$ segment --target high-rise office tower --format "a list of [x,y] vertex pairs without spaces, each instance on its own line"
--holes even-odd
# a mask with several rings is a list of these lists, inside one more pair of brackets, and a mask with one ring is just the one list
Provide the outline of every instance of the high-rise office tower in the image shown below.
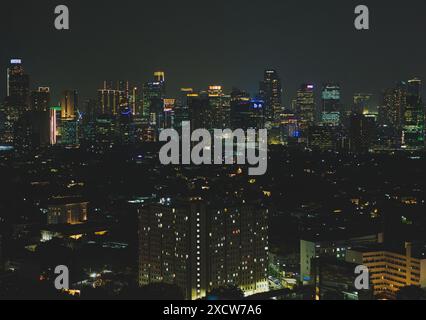
[[133,115],[138,115],[138,116],[142,115],[143,106],[142,97],[142,92],[140,88],[141,87],[133,86],[130,91],[129,96],[129,106],[131,107]]
[[69,146],[77,145],[79,142],[79,138],[78,123],[77,119],[69,118],[67,119],[61,118],[60,123],[60,144],[64,145]]
[[412,149],[419,149],[424,147],[424,129],[425,121],[424,106],[422,101],[421,92],[421,87],[422,83],[420,79],[416,78],[415,79],[409,80],[407,84],[407,93],[406,104],[405,109],[403,113],[403,125],[402,144],[406,147]]
[[160,126],[159,124],[160,129],[166,129],[173,128],[174,126],[175,119],[176,99],[168,98],[163,99],[163,101],[164,105],[163,106],[163,113],[161,116]]
[[192,93],[187,95],[189,118],[191,122],[191,129],[193,130],[207,128],[211,128],[213,121],[213,116],[212,111],[209,104],[209,99],[206,91],[198,93]]
[[165,83],[165,73],[162,71],[158,71],[154,72],[154,82]]
[[212,124],[205,129],[225,129],[230,128],[230,124],[231,110],[230,102],[231,98],[230,95],[224,93],[221,86],[209,86],[208,91],[208,98],[209,108],[212,113]]
[[293,143],[299,142],[299,139],[301,135],[300,132],[300,126],[299,128],[300,119],[298,115],[294,112],[290,110],[284,110],[284,111],[281,118],[281,128],[282,140],[286,145]]
[[324,151],[335,150],[337,145],[336,136],[335,132],[334,127],[326,125],[315,125],[309,127],[308,132],[308,146],[313,149],[320,150]]
[[48,112],[50,108],[50,88],[48,87],[39,87],[38,89],[31,92],[30,104],[32,112],[33,111],[43,111]]
[[315,115],[316,113],[314,95],[314,84],[302,84],[300,88],[297,92],[296,105],[296,112],[299,117],[299,126],[302,131],[306,131],[310,126],[314,125],[315,121]]
[[231,126],[233,129],[237,129],[241,128],[245,130],[250,120],[250,94],[245,91],[240,90],[234,87],[231,93],[231,103],[230,101],[231,109]]
[[266,70],[264,74],[264,80],[260,84],[259,96],[265,103],[265,121],[271,122],[278,121],[278,118],[283,109],[282,100],[282,85],[281,80],[276,70]]
[[59,128],[60,144],[69,146],[78,144],[78,125],[79,117],[77,117],[78,111],[78,95],[77,91],[73,90],[65,90],[62,94],[60,101],[61,117],[59,123]]
[[135,142],[135,128],[132,111],[129,106],[121,106],[117,122],[118,126],[118,142],[122,145],[127,145],[131,144]]
[[30,91],[29,76],[24,71],[21,59],[12,59],[7,69],[7,95],[0,107],[0,143],[13,144],[14,140],[15,126],[20,116],[30,109]]
[[36,90],[31,92],[30,99],[30,110],[27,111],[20,115],[19,119],[15,124],[14,133],[15,137],[14,142],[16,149],[24,152],[33,148],[49,145],[51,141],[50,136],[51,129],[50,112],[50,89],[47,87],[40,87]]
[[114,86],[114,81],[110,80],[104,80],[102,85],[102,89],[109,90],[115,90],[116,88],[115,84]]
[[65,90],[62,94],[60,101],[61,113],[61,118],[64,119],[75,119],[77,110],[78,110],[78,95],[77,91],[73,90]]
[[267,267],[268,244],[267,219],[268,213],[266,209],[250,205],[226,208],[222,207],[209,207],[203,200],[195,199],[176,203],[161,203],[144,206],[139,211],[139,284],[142,286],[153,283],[175,284],[181,289],[187,299],[197,299],[205,297],[207,293],[216,288],[230,286],[238,286],[247,294],[252,294],[267,291],[268,287],[266,275]]
[[148,82],[143,85],[143,116],[149,119],[154,118],[154,124],[155,122],[155,115],[162,111],[161,109],[163,104],[162,100],[164,97],[163,89],[160,83],[156,82]]
[[350,139],[350,147],[351,151],[356,152],[368,152],[369,149],[374,141],[375,137],[375,131],[376,127],[375,118],[368,116],[360,114],[355,114],[351,116],[350,121],[349,137]]
[[94,142],[94,146],[100,151],[106,149],[111,148],[114,144],[116,140],[116,124],[115,117],[110,115],[101,115],[96,118],[94,125],[94,129],[92,134],[92,138]]
[[13,144],[14,138],[14,128],[21,114],[19,110],[14,102],[10,97],[6,97],[2,104],[0,104],[0,142],[4,144],[9,144],[7,145]]
[[209,86],[208,90],[197,93],[188,94],[187,96],[189,115],[191,122],[191,127],[193,130],[198,129],[206,129],[210,130],[217,129],[225,129],[230,128],[231,114],[231,96],[224,93],[221,86]]
[[99,109],[97,113],[100,115],[117,115],[119,111],[120,107],[120,102],[124,93],[120,91],[112,89],[104,83],[104,88],[98,90],[98,107]]
[[86,146],[87,146],[94,141],[94,134],[95,126],[97,115],[97,99],[87,99],[80,104],[81,108],[79,116],[81,117],[79,123],[78,122],[79,127],[79,131],[78,133],[79,137],[79,141]]
[[371,110],[373,106],[372,105],[373,94],[369,93],[355,93],[353,97],[353,109],[352,111],[359,114],[369,113]]
[[60,106],[54,106],[49,109],[50,133],[50,144],[54,146],[57,142],[57,138],[60,134],[59,131],[59,127],[58,125],[60,122],[61,109]]
[[407,83],[402,81],[398,82],[395,88],[387,89],[384,94],[383,108],[383,112],[385,120],[388,124],[397,129],[401,128],[403,124],[403,117],[407,102]]
[[335,126],[340,124],[341,120],[341,112],[343,111],[341,105],[341,90],[340,85],[332,83],[328,83],[323,85],[322,93],[321,97],[322,103],[321,118],[321,122],[325,124]]
[[234,88],[231,94],[231,125],[232,129],[241,129],[245,130],[250,129],[262,129],[264,126],[264,114],[263,116],[264,109],[264,101],[258,98],[250,99],[250,94],[244,91]]
[[381,131],[385,131],[387,137],[380,140],[385,140],[389,141],[388,145],[398,148],[402,146],[404,142],[402,129],[404,124],[404,115],[407,103],[407,83],[403,81],[399,81],[394,88],[386,89],[383,95],[383,102],[378,111],[379,111],[378,123]]
[[123,80],[119,80],[118,82],[117,80],[117,84],[116,91],[117,89],[120,93],[120,105],[121,107],[126,106],[130,104],[130,96],[131,90],[129,81]]
[[12,59],[7,70],[7,95],[11,100],[12,104],[14,104],[14,107],[18,109],[20,114],[25,111],[29,110],[30,86],[29,79],[29,75],[25,74],[24,69],[22,65],[22,60],[18,59]]
[[191,88],[181,88],[180,91],[180,95],[176,102],[174,115],[175,113],[175,120],[174,125],[175,129],[180,130],[182,126],[182,122],[186,121],[190,121],[189,107],[188,102],[188,95],[193,94],[194,90]]
[[143,86],[143,112],[143,116],[148,119],[154,127],[158,125],[157,124],[158,118],[163,111],[163,100],[165,97],[166,92],[165,87],[165,79],[164,72],[160,71],[154,72],[154,80],[146,83]]

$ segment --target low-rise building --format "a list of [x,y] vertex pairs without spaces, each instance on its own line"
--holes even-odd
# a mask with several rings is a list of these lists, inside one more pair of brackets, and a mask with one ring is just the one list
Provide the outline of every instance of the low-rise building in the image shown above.
[[72,198],[59,198],[53,200],[48,206],[47,220],[47,224],[51,225],[54,224],[78,224],[83,223],[87,221],[88,207],[89,203],[80,199]]
[[339,238],[332,235],[306,237],[300,241],[300,273],[301,281],[305,284],[312,284],[313,281],[311,269],[312,259],[323,257],[333,257],[344,262],[347,250],[353,247],[368,244],[375,244],[381,241],[380,235],[372,234],[374,235],[370,235],[359,237],[355,237],[343,240],[338,240]]
[[394,246],[382,245],[351,249],[347,251],[346,261],[354,263],[368,267],[370,279],[370,283],[376,297],[381,298],[392,299],[401,288],[409,286],[418,286],[422,288],[426,288],[426,252],[425,247],[413,247],[412,243],[405,243],[405,245]]

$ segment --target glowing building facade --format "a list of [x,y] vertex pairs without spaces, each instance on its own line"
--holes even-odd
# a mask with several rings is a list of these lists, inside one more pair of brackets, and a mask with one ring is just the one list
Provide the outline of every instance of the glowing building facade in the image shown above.
[[413,249],[413,243],[406,243],[404,248],[388,248],[384,246],[376,247],[353,248],[347,251],[346,261],[356,263],[360,265],[364,265],[369,268],[370,282],[373,288],[374,295],[379,298],[392,299],[401,288],[408,286],[417,286],[422,288],[426,288],[426,264],[425,253]]
[[268,240],[267,209],[248,205],[239,207],[227,208],[215,208],[207,206],[205,202],[198,199],[193,199],[176,205],[163,200],[161,203],[144,206],[139,211],[139,284],[142,286],[154,283],[176,284],[182,291],[187,299],[197,299],[205,297],[207,293],[216,288],[235,285],[241,288],[248,295],[268,291],[267,273]]
[[299,117],[300,121],[299,120],[299,125],[302,131],[306,131],[310,126],[314,125],[316,116],[315,102],[314,97],[314,84],[302,84],[297,92],[296,105],[296,112]]

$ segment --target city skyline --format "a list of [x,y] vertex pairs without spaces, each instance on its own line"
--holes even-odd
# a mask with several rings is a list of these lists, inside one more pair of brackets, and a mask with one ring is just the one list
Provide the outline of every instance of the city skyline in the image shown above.
[[[0,60],[0,299],[92,299],[191,300],[200,303],[221,300],[243,301],[252,315],[261,315],[270,307],[254,301],[281,300],[426,300],[425,131],[426,45],[418,38],[425,25],[426,1],[414,0],[403,7],[394,3],[379,4],[370,0],[361,5],[354,0],[330,0],[311,2],[266,0],[260,3],[241,1],[187,2],[93,1],[40,2],[17,0],[0,11],[0,30],[5,30]],[[161,314],[203,314],[207,310],[170,305]],[[232,304],[222,306],[210,304],[222,313],[237,306]]]
[[[205,82],[209,84],[204,87],[192,86],[180,86],[170,90],[168,73],[161,69],[154,70],[142,80],[134,81],[124,78],[113,79],[111,78],[100,80],[98,86],[94,88],[89,96],[84,96],[78,88],[64,88],[54,92],[55,85],[51,86],[45,85],[35,85],[33,79],[35,78],[26,71],[30,69],[20,57],[13,57],[8,59],[8,66],[15,64],[22,65],[25,71],[25,74],[29,76],[30,91],[44,90],[44,88],[49,90],[49,99],[50,107],[61,105],[64,92],[70,91],[74,91],[79,95],[80,108],[82,107],[81,103],[91,100],[96,100],[100,90],[119,90],[118,86],[120,82],[125,83],[130,86],[127,90],[133,90],[135,87],[142,95],[145,84],[155,82],[155,73],[162,73],[164,77],[164,81],[167,85],[166,96],[174,100],[181,95],[183,90],[192,90],[192,92],[208,92],[210,87],[220,87],[224,93],[230,94],[235,90],[239,90],[248,93],[253,99],[262,95],[262,83],[265,79],[265,75],[269,72],[277,72],[280,82],[279,86],[282,91],[280,100],[282,101],[281,106],[283,110],[294,110],[294,105],[297,101],[302,87],[308,85],[310,90],[313,94],[315,109],[322,110],[322,95],[327,86],[334,85],[339,86],[340,111],[349,110],[355,106],[355,100],[358,95],[369,95],[372,103],[370,106],[379,107],[385,103],[384,100],[387,90],[397,87],[401,83],[407,84],[411,81],[423,81],[423,78],[416,76],[400,79],[393,81],[386,81],[389,86],[369,91],[360,91],[348,92],[344,84],[333,80],[316,83],[308,81],[304,81],[297,85],[294,92],[289,93],[286,89],[280,74],[278,70],[273,68],[264,68],[261,73],[257,82],[257,87],[252,93],[245,88],[234,85],[227,87],[221,83]],[[422,98],[426,89],[421,84],[419,93]],[[5,90],[5,99],[7,96],[7,90]],[[109,87],[106,89],[107,82]],[[376,112],[377,108],[372,111]]]
[[[330,81],[342,83],[344,103],[349,102],[353,93],[360,92],[379,93],[399,80],[417,77],[426,79],[426,67],[422,58],[426,52],[424,46],[417,41],[417,30],[425,29],[421,13],[426,10],[424,2],[411,0],[411,6],[402,8],[390,3],[383,7],[367,0],[371,15],[371,30],[359,32],[353,28],[353,15],[354,1],[340,2],[332,0],[320,3],[299,4],[294,1],[278,4],[271,1],[259,8],[252,4],[242,5],[239,1],[229,5],[219,1],[206,10],[189,2],[179,5],[171,3],[162,10],[155,5],[145,7],[129,1],[101,5],[95,2],[90,4],[72,3],[70,7],[71,30],[67,31],[56,31],[53,26],[55,2],[47,1],[37,5],[29,3],[19,11],[11,10],[11,14],[1,18],[2,29],[11,30],[5,34],[8,45],[0,54],[0,68],[4,71],[11,56],[22,58],[32,79],[33,87],[50,86],[55,97],[64,89],[77,89],[84,98],[91,98],[105,79],[124,79],[136,82],[146,82],[154,70],[164,70],[168,75],[169,88],[172,94],[177,93],[180,87],[204,88],[212,84],[219,84],[230,89],[235,86],[255,94],[264,68],[275,68],[281,74],[284,91],[284,102],[287,107],[301,83],[311,82],[317,85]],[[0,97],[5,97],[5,83],[3,77],[0,81]],[[117,28],[111,29],[108,25],[108,19],[115,21]],[[123,39],[115,44],[108,41],[109,37]],[[18,17],[27,21],[24,27],[17,22]],[[91,24],[98,17],[103,17],[98,24]],[[159,13],[155,15],[144,14],[147,10]],[[394,41],[401,41],[402,45],[394,45]]]

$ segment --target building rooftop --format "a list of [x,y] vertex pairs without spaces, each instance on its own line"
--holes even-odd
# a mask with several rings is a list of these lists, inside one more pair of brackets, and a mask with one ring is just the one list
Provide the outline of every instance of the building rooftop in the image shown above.
[[[371,252],[388,252],[402,255],[406,255],[406,243],[401,242],[397,243],[374,244],[362,246],[358,246],[351,249],[352,251],[356,251],[364,253]],[[411,253],[412,257],[419,259],[426,259],[426,243],[416,242],[418,243],[412,243],[412,251]]]
[[77,196],[63,196],[65,197],[61,197],[53,198],[49,201],[48,206],[63,205],[78,204],[85,203],[89,203],[89,202],[81,197]]

